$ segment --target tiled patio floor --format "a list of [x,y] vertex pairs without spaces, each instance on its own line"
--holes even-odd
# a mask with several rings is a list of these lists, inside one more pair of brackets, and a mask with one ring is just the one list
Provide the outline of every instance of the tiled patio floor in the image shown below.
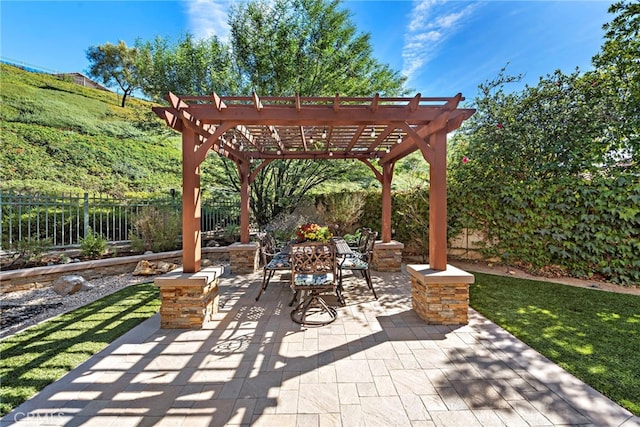
[[226,276],[221,280],[221,309],[212,328],[193,331],[159,329],[159,317],[151,318],[2,419],[2,426],[17,425],[102,426],[303,426],[537,426],[560,425],[603,426],[640,426],[640,420],[552,363],[472,310],[469,325],[456,327],[426,326],[411,309],[409,276],[402,273],[373,273],[379,298],[376,302],[360,277],[346,280],[346,306],[339,309],[339,320],[328,326],[306,329],[290,321],[289,288],[276,276],[257,304],[254,299],[263,274]]

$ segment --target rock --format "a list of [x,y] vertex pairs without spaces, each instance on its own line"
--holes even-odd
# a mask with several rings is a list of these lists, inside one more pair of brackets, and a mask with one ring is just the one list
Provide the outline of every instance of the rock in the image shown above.
[[66,275],[60,277],[53,282],[53,290],[58,294],[63,296],[72,295],[80,291],[86,291],[92,288],[87,284],[85,279],[81,276],[77,275]]
[[138,262],[132,275],[137,276],[149,276],[159,274],[163,274],[168,272],[176,268],[177,266],[176,264],[160,261],[158,263],[150,262],[146,260],[142,260]]
[[168,272],[176,268],[176,264],[170,263],[164,261],[160,261],[156,264],[155,269],[156,271],[163,274]]

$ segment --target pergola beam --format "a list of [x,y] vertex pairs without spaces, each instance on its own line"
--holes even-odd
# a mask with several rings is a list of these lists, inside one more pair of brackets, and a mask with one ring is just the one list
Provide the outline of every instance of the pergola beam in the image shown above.
[[441,113],[440,108],[435,109],[408,111],[403,107],[381,105],[375,111],[351,106],[344,106],[337,111],[330,106],[324,106],[302,107],[299,111],[293,106],[275,106],[271,108],[264,107],[259,111],[251,105],[234,105],[235,108],[228,108],[221,111],[204,104],[195,104],[188,107],[187,111],[197,117],[204,123],[216,124],[222,121],[230,121],[246,125],[261,123],[265,125],[294,126],[301,126],[387,125],[396,122],[408,121],[414,124],[427,125]]

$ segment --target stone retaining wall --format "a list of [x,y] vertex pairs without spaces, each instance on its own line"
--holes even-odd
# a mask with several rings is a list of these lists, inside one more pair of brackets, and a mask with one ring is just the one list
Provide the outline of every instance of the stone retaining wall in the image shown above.
[[[144,255],[139,255],[127,257],[117,257],[106,259],[32,268],[19,270],[11,270],[0,272],[0,294],[10,292],[48,287],[60,276],[71,274],[78,274],[88,280],[107,275],[115,275],[133,272],[138,262],[142,260],[171,262],[180,265],[182,261],[182,250]],[[202,248],[202,258],[215,262],[226,262],[230,259],[227,247],[216,247],[214,248]]]

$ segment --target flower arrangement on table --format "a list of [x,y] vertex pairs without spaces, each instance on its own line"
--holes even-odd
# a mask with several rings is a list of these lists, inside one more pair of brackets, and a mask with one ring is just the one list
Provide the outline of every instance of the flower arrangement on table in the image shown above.
[[321,226],[315,223],[307,223],[297,227],[296,232],[296,241],[299,243],[307,241],[329,242],[333,236],[329,229],[329,227],[325,226]]

